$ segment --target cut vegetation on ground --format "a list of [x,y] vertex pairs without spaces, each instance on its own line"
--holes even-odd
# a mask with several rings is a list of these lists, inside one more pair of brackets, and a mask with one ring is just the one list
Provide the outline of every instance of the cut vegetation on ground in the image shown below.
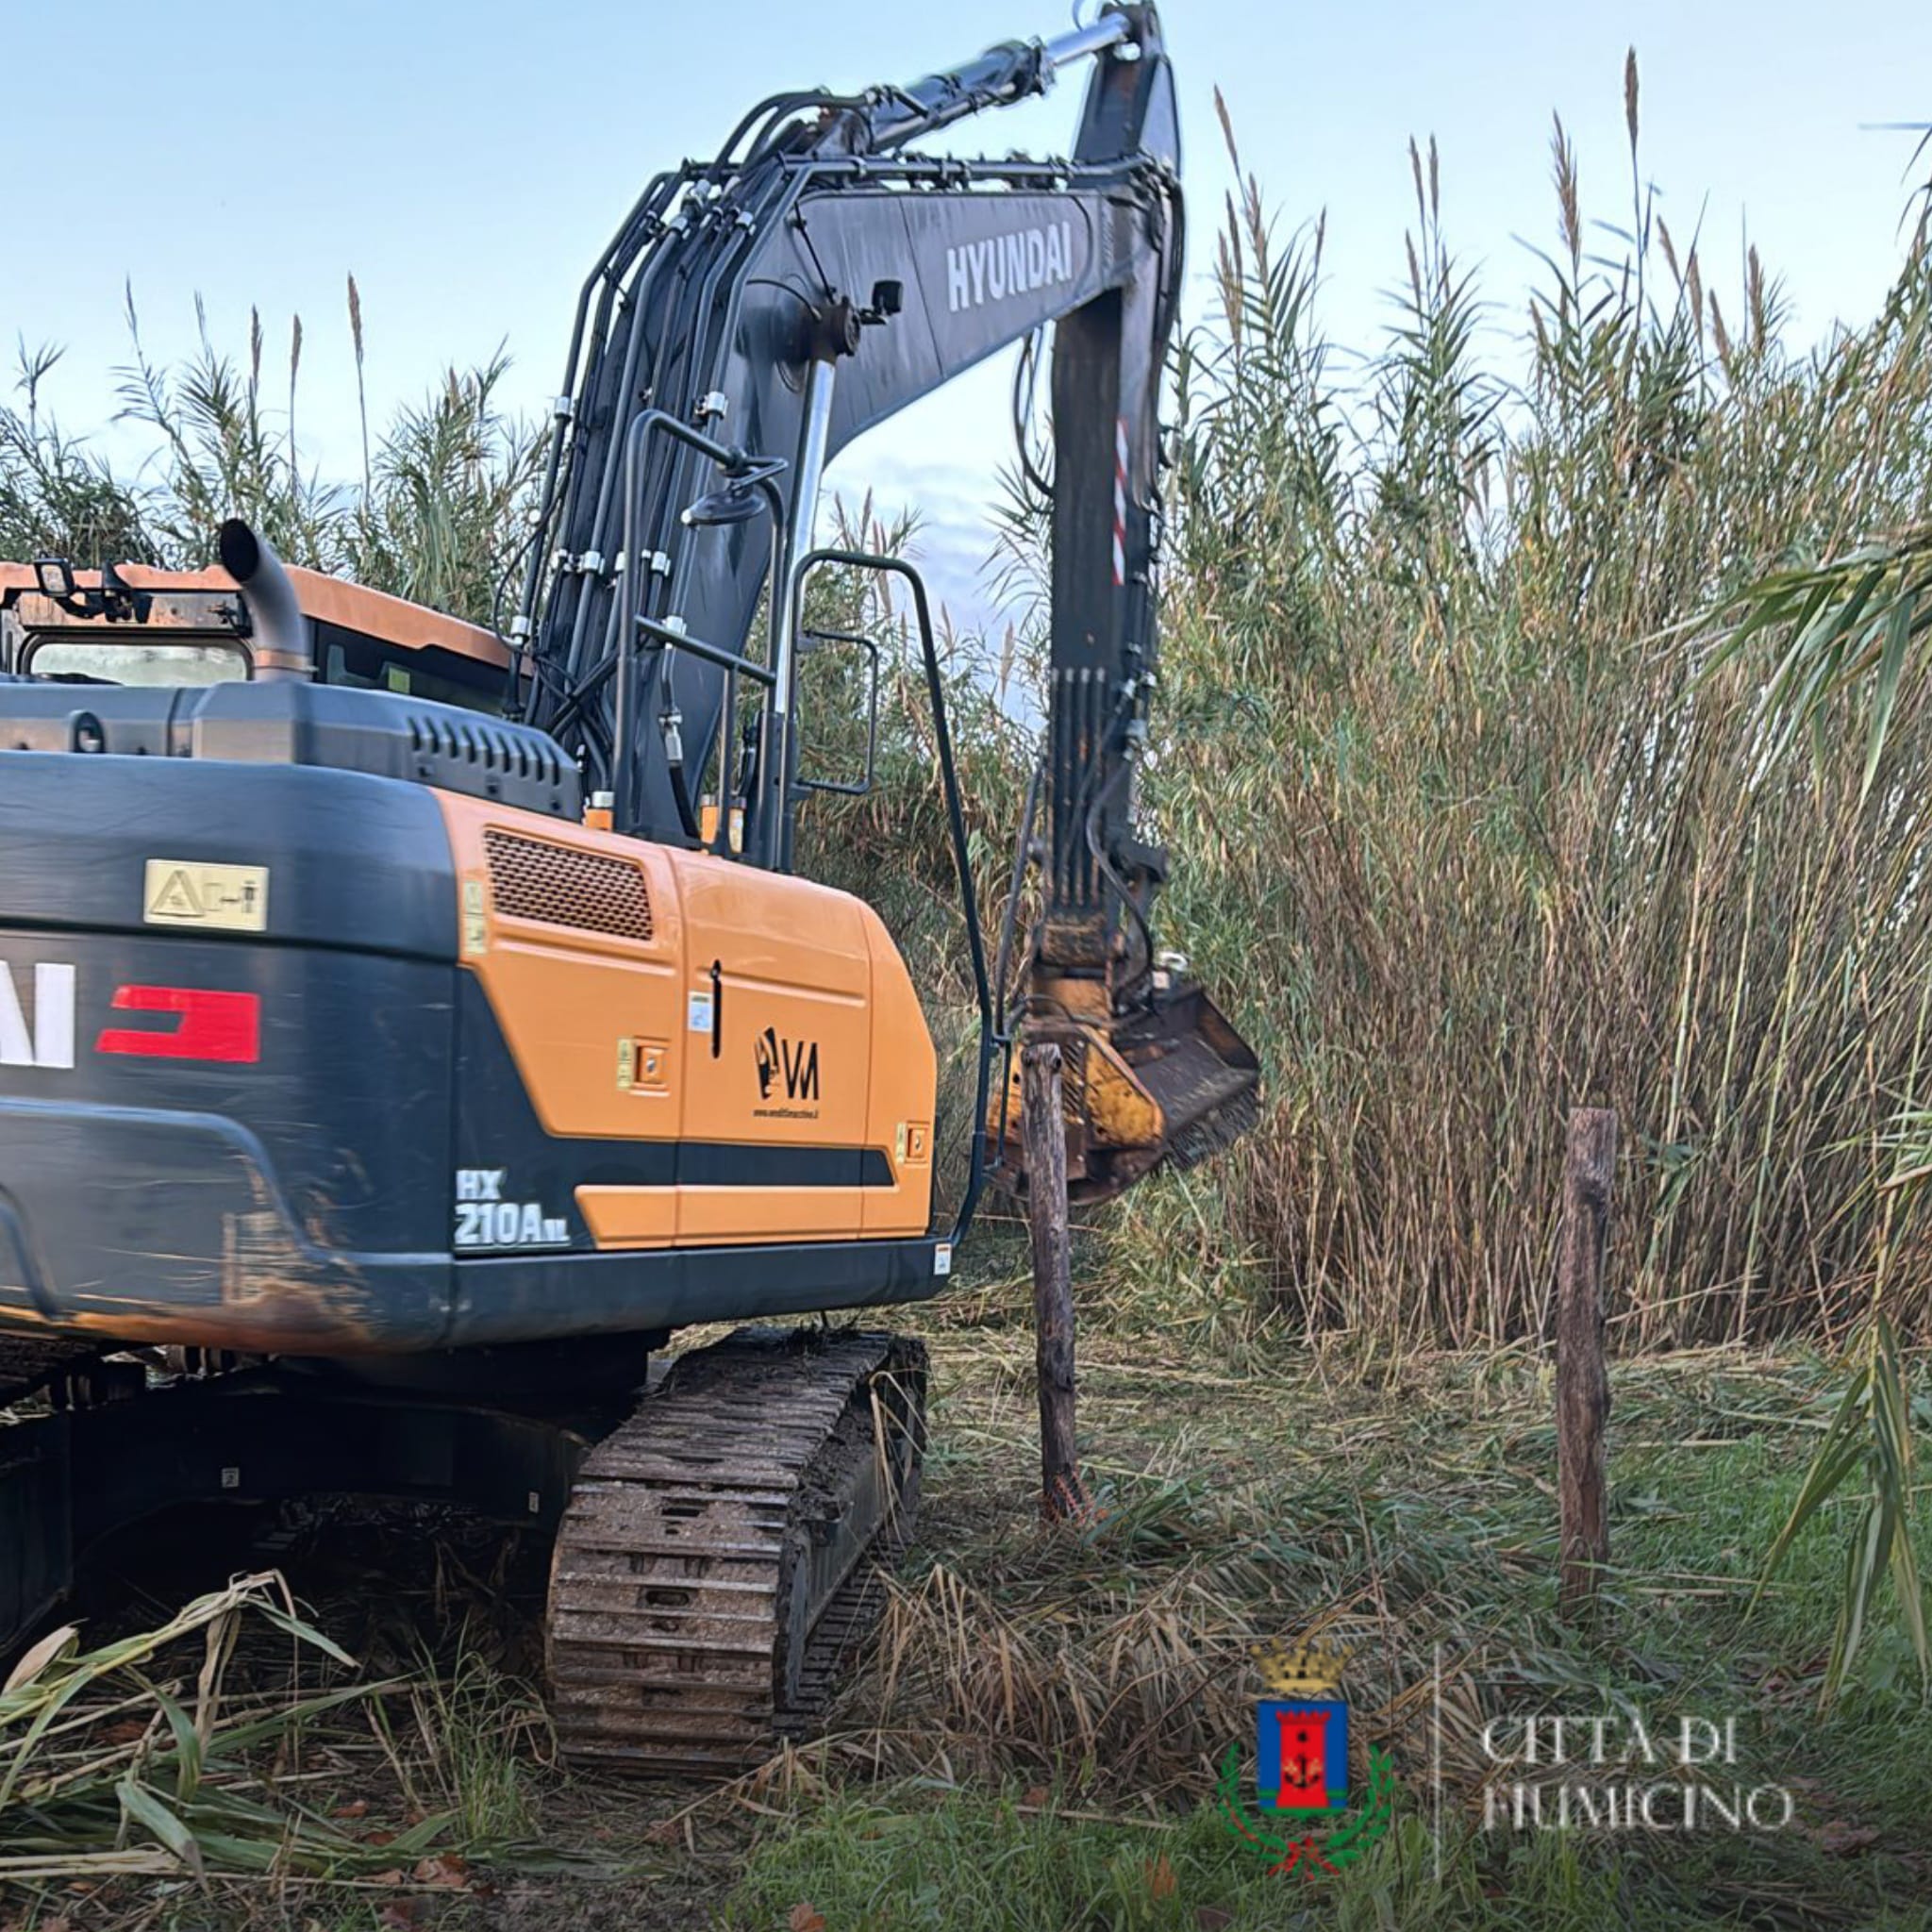
[[[1822,1525],[1749,1623],[1757,1570],[1835,1398],[1826,1367],[1806,1357],[1724,1349],[1676,1355],[1616,1371],[1611,1458],[1616,1569],[1595,1633],[1566,1632],[1555,1613],[1554,1410],[1548,1366],[1530,1354],[1367,1359],[1351,1348],[1304,1354],[1265,1332],[1211,1363],[1190,1345],[1185,1307],[1169,1331],[1089,1333],[1081,1400],[1095,1516],[1076,1532],[1042,1530],[1024,1454],[1033,1397],[1024,1282],[987,1287],[936,1340],[935,1432],[921,1546],[827,1738],[713,1793],[574,1779],[547,1762],[540,1708],[512,1674],[526,1664],[541,1566],[487,1572],[488,1546],[456,1525],[325,1526],[288,1558],[319,1586],[310,1616],[362,1657],[354,1674],[308,1650],[294,1684],[295,1640],[264,1622],[238,1641],[201,1795],[180,1796],[180,1740],[224,1607],[163,1657],[106,1676],[72,1707],[57,1761],[94,1767],[77,1797],[0,1812],[0,1855],[50,1860],[8,1891],[8,1932],[59,1923],[113,1927],[608,1926],[1091,1928],[1321,1925],[1932,1925],[1932,1770],[1915,1745],[1924,1712],[1906,1659],[1879,1645],[1828,1716],[1816,1706],[1840,1588],[1838,1542]],[[1774,1833],[1541,1835],[1483,1828],[1484,1714],[1634,1709],[1666,1728],[1685,1714],[1736,1714],[1741,1778],[1790,1789],[1796,1813]],[[1349,1637],[1357,1745],[1389,1749],[1399,1774],[1396,1822],[1381,1844],[1337,1878],[1272,1877],[1214,1811],[1215,1764],[1254,1724],[1254,1643],[1323,1625]],[[1431,1784],[1439,1683],[1445,1790],[1440,1829]],[[151,1799],[117,1828],[112,1791],[131,1778]],[[90,1869],[109,1835],[136,1876]],[[160,1813],[207,1847],[204,1882]],[[378,1602],[359,1568],[380,1563],[396,1580]]]

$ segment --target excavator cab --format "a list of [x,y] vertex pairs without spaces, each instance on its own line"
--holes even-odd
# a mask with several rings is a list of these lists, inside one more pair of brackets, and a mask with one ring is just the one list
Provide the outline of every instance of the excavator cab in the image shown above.
[[321,573],[291,567],[287,571],[300,612],[299,662],[294,668],[272,663],[234,579],[225,570],[170,571],[129,563],[79,571],[65,558],[42,557],[29,565],[0,562],[0,674],[73,686],[199,688],[291,673],[305,681],[400,694],[484,712],[499,712],[506,702],[509,653],[501,641],[485,629]]

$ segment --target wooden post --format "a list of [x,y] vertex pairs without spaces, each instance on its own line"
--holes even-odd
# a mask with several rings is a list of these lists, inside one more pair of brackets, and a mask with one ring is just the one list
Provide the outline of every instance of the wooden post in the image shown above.
[[1023,1046],[1023,1129],[1033,1266],[1042,1477],[1042,1516],[1049,1521],[1074,1515],[1081,1496],[1074,1436],[1074,1324],[1071,1285],[1069,1221],[1060,1049],[1051,1041],[1034,1041]]
[[1569,1119],[1556,1327],[1560,1548],[1558,1607],[1567,1615],[1586,1614],[1593,1607],[1600,1575],[1609,1557],[1605,1427],[1610,1405],[1604,1349],[1605,1322],[1603,1271],[1616,1154],[1616,1115],[1607,1109],[1577,1108]]

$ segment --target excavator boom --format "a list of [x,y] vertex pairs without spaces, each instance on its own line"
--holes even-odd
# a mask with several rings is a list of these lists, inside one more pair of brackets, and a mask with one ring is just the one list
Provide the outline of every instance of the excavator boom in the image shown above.
[[[717,158],[658,177],[646,191],[583,289],[518,631],[526,717],[575,749],[621,829],[790,870],[797,803],[796,633],[824,467],[853,439],[994,352],[1052,326],[1051,628],[1047,700],[1043,905],[1024,959],[1025,1021],[1066,1042],[1070,1174],[1078,1198],[1109,1195],[1165,1158],[1191,1159],[1229,1139],[1253,1116],[1257,1062],[1202,991],[1157,957],[1149,913],[1165,858],[1134,837],[1134,774],[1155,683],[1160,387],[1181,285],[1183,230],[1174,81],[1153,8],[1122,5],[1054,42],[1008,43],[951,73],[852,97],[779,95],[750,114]],[[968,161],[906,153],[909,141],[1040,91],[1074,61],[1092,70],[1071,159]],[[994,1161],[1020,1181],[1017,1078],[1009,1074],[984,1111]],[[763,687],[763,711],[744,754],[737,737],[742,686]],[[752,633],[767,585],[765,636]]]

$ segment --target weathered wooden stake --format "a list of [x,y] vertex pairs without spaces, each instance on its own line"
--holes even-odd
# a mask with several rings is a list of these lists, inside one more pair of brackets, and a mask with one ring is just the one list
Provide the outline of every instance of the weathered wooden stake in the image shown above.
[[1039,1404],[1041,1420],[1043,1518],[1054,1520],[1076,1514],[1081,1496],[1074,1435],[1074,1328],[1071,1281],[1066,1154],[1062,1109],[1061,1054],[1057,1043],[1035,1041],[1023,1046],[1023,1134],[1033,1265]]
[[1609,1557],[1605,1428],[1610,1405],[1604,1349],[1605,1325],[1603,1271],[1616,1153],[1616,1115],[1607,1109],[1579,1108],[1572,1111],[1568,1131],[1557,1314],[1558,1460],[1560,1528],[1559,1607],[1567,1615],[1585,1615],[1593,1607],[1600,1575]]

